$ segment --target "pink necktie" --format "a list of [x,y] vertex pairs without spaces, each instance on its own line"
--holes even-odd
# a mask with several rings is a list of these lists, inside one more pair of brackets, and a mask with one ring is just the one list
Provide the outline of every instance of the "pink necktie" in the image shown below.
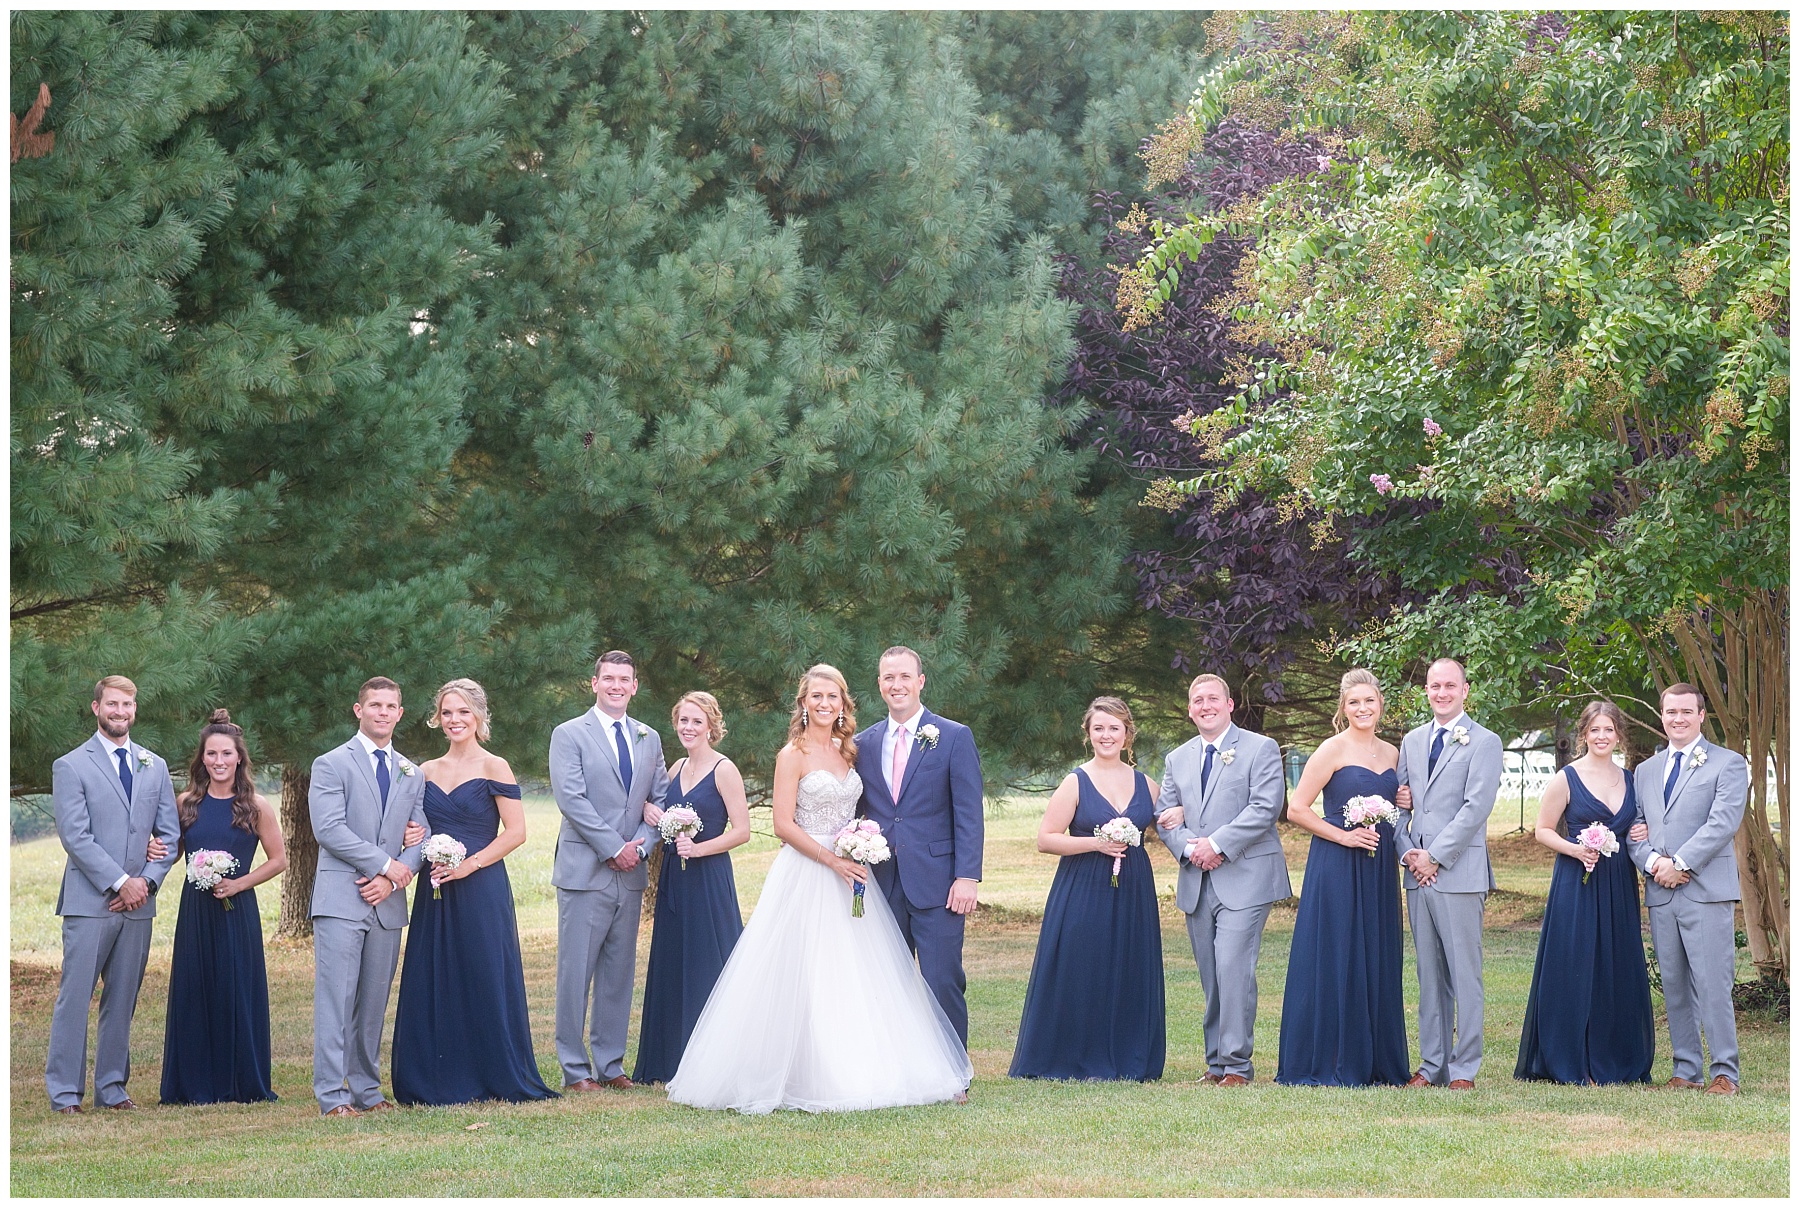
[[901,726],[896,733],[891,775],[892,794],[896,801],[901,793],[902,775],[908,759],[910,746],[906,726]]

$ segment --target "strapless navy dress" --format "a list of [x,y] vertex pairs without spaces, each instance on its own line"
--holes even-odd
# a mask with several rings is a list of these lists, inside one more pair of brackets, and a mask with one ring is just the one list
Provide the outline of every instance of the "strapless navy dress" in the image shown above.
[[[1402,981],[1402,939],[1399,871],[1392,827],[1381,823],[1375,855],[1313,836],[1309,850],[1291,949],[1280,1028],[1277,1082],[1292,1085],[1351,1086],[1406,1083],[1410,1077]],[[1335,771],[1322,790],[1327,822],[1343,828],[1345,803],[1353,796],[1376,795],[1394,802],[1398,788],[1397,774],[1351,765]]]
[[[402,1104],[442,1105],[494,1099],[517,1101],[557,1097],[541,1080],[533,1049],[513,896],[503,860],[441,887],[441,898],[434,898],[426,864],[415,882],[412,920],[406,943],[392,1048],[392,1080],[395,1098]],[[473,854],[494,841],[500,822],[495,796],[521,797],[519,786],[476,777],[447,792],[427,781],[423,802],[431,833],[448,833]]]

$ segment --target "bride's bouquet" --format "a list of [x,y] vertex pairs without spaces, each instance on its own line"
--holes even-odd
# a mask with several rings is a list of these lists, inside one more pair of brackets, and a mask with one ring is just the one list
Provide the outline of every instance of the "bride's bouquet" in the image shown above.
[[[431,835],[422,845],[421,856],[433,866],[447,870],[457,868],[467,855],[465,846],[445,832]],[[434,875],[433,880],[433,899],[442,899],[441,887]]]
[[[878,824],[871,819],[855,819],[836,834],[833,847],[836,855],[868,866],[888,860],[891,856],[889,845]],[[852,911],[852,917],[863,917],[865,883],[859,882],[854,885]]]
[[[1399,821],[1399,812],[1396,806],[1384,798],[1377,795],[1351,797],[1345,804],[1344,814],[1346,829],[1373,828],[1383,822],[1396,826]],[[1367,854],[1373,859],[1378,849],[1370,848]]]
[[[1122,843],[1130,847],[1141,846],[1141,832],[1128,818],[1120,816],[1094,828],[1095,835],[1107,841]],[[1118,887],[1118,875],[1121,869],[1123,856],[1114,857],[1112,869],[1111,882],[1112,887]]]
[[[1578,834],[1576,841],[1581,847],[1598,852],[1603,857],[1609,857],[1617,853],[1620,847],[1616,834],[1603,823],[1597,821],[1590,824]],[[1587,868],[1583,872],[1582,883],[1586,884],[1593,869]]]
[[[665,844],[673,844],[683,835],[695,838],[702,828],[702,821],[696,811],[689,806],[679,805],[668,808],[662,815],[658,823],[659,833]],[[681,867],[685,870],[688,860],[684,856],[681,860]]]
[[[221,850],[201,849],[189,853],[186,874],[188,880],[199,890],[209,894],[224,879],[237,870],[239,861],[229,853]],[[224,898],[223,902],[224,910],[234,909],[231,898]]]

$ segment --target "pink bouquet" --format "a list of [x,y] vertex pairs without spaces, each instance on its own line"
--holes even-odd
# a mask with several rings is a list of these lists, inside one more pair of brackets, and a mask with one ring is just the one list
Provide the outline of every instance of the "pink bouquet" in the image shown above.
[[[1590,824],[1578,834],[1576,841],[1582,848],[1598,852],[1600,856],[1607,857],[1616,854],[1619,849],[1619,844],[1616,834],[1602,822],[1595,822]],[[1586,884],[1591,873],[1592,868],[1585,868],[1581,883]]]
[[[1344,813],[1346,829],[1354,829],[1359,827],[1372,828],[1383,822],[1398,824],[1399,812],[1396,806],[1384,798],[1374,795],[1351,797],[1346,803]],[[1368,854],[1372,859],[1376,854],[1376,848],[1369,848]]]
[[[188,853],[186,878],[200,891],[210,894],[221,881],[237,870],[239,861],[229,853],[221,850],[203,849]],[[233,901],[229,897],[222,900],[225,910],[233,909]]]
[[[886,861],[892,856],[889,845],[878,824],[870,819],[855,819],[836,834],[834,841],[834,854],[867,866]],[[852,917],[864,916],[865,882],[856,882],[853,893]]]
[[[680,837],[684,835],[691,837],[697,836],[702,828],[702,821],[696,811],[689,806],[679,805],[668,808],[662,815],[658,823],[659,834],[666,844],[673,844]],[[684,856],[681,861],[681,867],[685,870],[688,861]]]
[[[1107,841],[1121,843],[1133,848],[1141,845],[1141,832],[1128,818],[1120,816],[1094,828],[1095,835]],[[1123,856],[1114,857],[1112,870],[1111,885],[1117,887]]]
[[[447,870],[457,868],[467,855],[464,845],[446,833],[439,832],[430,836],[421,847],[422,857],[435,867]],[[435,874],[433,879],[433,899],[442,899],[441,887]]]

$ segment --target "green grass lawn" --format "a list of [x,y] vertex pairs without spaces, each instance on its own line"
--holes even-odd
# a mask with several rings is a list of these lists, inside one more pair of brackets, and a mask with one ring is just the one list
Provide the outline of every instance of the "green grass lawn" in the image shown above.
[[[1164,945],[1168,992],[1168,1063],[1162,1082],[1141,1085],[1014,1082],[1006,1077],[1053,858],[1035,853],[1036,803],[1019,801],[989,823],[983,909],[970,924],[966,948],[975,1079],[969,1104],[818,1116],[790,1112],[755,1118],[672,1107],[656,1087],[534,1104],[409,1110],[346,1121],[320,1119],[311,1096],[311,946],[269,943],[276,1104],[156,1108],[173,909],[160,917],[134,1029],[132,1090],[143,1112],[54,1117],[41,1080],[59,956],[53,897],[63,858],[54,838],[12,848],[11,1192],[16,1195],[1042,1195],[1788,1195],[1788,1038],[1785,1024],[1740,1019],[1745,1094],[1730,1099],[1636,1088],[1579,1088],[1517,1083],[1512,1078],[1550,860],[1528,837],[1494,838],[1499,889],[1488,907],[1486,1060],[1477,1092],[1284,1088],[1271,1085],[1293,908],[1276,909],[1262,950],[1257,1084],[1236,1092],[1200,1087],[1202,995],[1178,914],[1165,902]],[[551,1041],[555,932],[549,863],[556,811],[546,798],[527,802],[531,842],[508,862],[517,897],[537,1056],[546,1082],[559,1083]],[[760,813],[757,838],[734,855],[741,899],[753,905],[776,849]],[[1304,835],[1286,834],[1297,884],[1304,864]],[[1154,845],[1159,887],[1168,898],[1174,867]],[[1659,1026],[1657,1079],[1669,1076],[1667,1031]],[[268,934],[278,893],[267,887],[260,896]],[[1416,990],[1408,946],[1409,1039]]]

